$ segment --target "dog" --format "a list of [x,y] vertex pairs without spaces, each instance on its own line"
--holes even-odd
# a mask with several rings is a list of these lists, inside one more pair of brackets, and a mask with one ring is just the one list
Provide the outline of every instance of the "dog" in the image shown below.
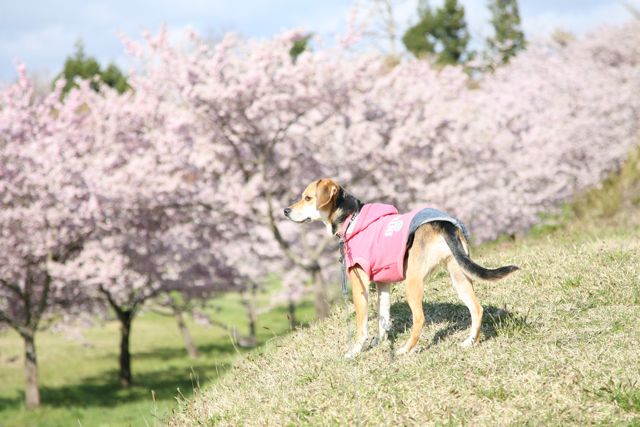
[[[445,263],[455,290],[469,310],[471,317],[471,326],[469,335],[461,345],[465,348],[479,343],[483,309],[475,293],[471,277],[487,280],[498,280],[517,270],[517,266],[511,265],[494,269],[487,269],[475,263],[469,256],[467,232],[462,223],[442,212],[428,208],[419,208],[406,215],[399,215],[393,206],[380,204],[364,204],[332,179],[325,178],[310,183],[303,192],[301,199],[284,209],[284,215],[293,222],[302,223],[319,220],[324,223],[329,233],[338,237],[344,242],[345,265],[352,288],[352,296],[356,314],[356,341],[346,354],[345,358],[353,358],[363,351],[368,341],[368,293],[371,282],[376,284],[378,296],[378,336],[373,339],[372,346],[386,339],[391,326],[390,311],[390,283],[405,280],[407,300],[411,310],[413,322],[410,337],[397,351],[397,356],[415,351],[425,321],[422,304],[424,281],[438,265]],[[400,243],[392,243],[393,239]]]

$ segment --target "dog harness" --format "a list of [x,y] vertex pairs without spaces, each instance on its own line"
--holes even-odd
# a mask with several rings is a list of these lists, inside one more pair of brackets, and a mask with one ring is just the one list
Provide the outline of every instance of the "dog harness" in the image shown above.
[[423,206],[415,209],[405,214],[399,214],[395,207],[387,204],[374,203],[364,205],[356,217],[348,219],[345,223],[346,230],[342,233],[344,245],[344,259],[346,270],[358,265],[366,272],[371,281],[382,283],[396,282],[404,280],[404,263],[406,251],[412,241],[414,233],[421,225],[435,221],[447,221],[459,228],[468,240],[468,235],[465,226],[458,220],[439,210]]

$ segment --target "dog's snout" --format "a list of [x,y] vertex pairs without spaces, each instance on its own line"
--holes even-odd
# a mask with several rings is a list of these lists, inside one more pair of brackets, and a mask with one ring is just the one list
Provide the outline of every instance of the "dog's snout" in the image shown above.
[[291,208],[288,207],[284,209],[284,214],[287,218],[291,212]]

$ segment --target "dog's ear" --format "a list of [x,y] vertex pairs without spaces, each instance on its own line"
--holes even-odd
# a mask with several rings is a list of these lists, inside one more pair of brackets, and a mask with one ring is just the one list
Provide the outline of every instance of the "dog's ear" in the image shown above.
[[335,198],[338,193],[340,186],[332,180],[328,179],[320,179],[316,187],[316,209],[319,210],[328,206]]

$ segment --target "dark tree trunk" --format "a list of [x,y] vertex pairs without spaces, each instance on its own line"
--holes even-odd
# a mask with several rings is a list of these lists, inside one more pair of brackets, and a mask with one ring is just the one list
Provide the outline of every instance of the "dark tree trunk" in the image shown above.
[[184,343],[187,351],[191,359],[198,359],[198,352],[193,340],[184,320],[183,314],[181,310],[176,307],[172,307],[173,313],[179,330],[183,338]]
[[257,343],[257,311],[255,302],[257,290],[257,286],[255,285],[251,287],[251,291],[249,295],[245,295],[243,303],[246,309],[248,320],[249,335],[244,339],[242,341],[238,340],[239,344],[244,347],[254,347]]
[[120,368],[119,377],[121,385],[128,388],[132,383],[131,359],[129,343],[130,345],[130,336],[133,317],[133,311],[121,311],[117,313],[121,324],[120,360]]
[[40,396],[38,382],[38,370],[34,334],[27,334],[23,336],[25,348],[25,396],[26,408],[30,410],[39,407],[40,403]]
[[288,316],[287,316],[289,321],[290,329],[294,329],[297,325],[297,323],[295,315],[295,311],[296,309],[294,301],[290,299],[288,302]]
[[311,275],[312,285],[315,291],[315,304],[316,318],[321,319],[326,318],[329,314],[330,307],[327,294],[326,283],[323,278],[321,272],[320,267],[318,266],[311,270]]
[[252,296],[247,305],[249,325],[249,338],[252,342],[257,343],[257,313],[254,300]]

